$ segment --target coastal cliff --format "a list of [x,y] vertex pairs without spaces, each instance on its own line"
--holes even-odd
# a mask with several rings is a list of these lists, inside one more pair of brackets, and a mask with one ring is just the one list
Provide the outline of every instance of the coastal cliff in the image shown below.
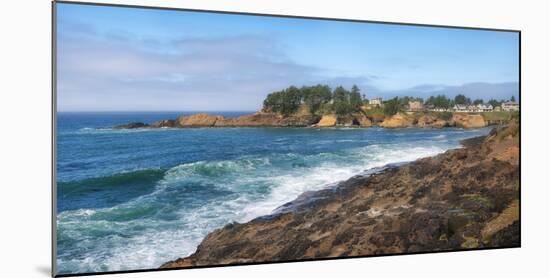
[[[359,112],[342,117],[334,114],[328,114],[320,115],[305,113],[299,113],[287,115],[271,112],[260,111],[255,113],[232,118],[226,117],[219,115],[212,115],[204,113],[182,116],[175,119],[167,119],[158,121],[150,124],[141,122],[136,122],[114,126],[115,129],[156,128],[182,128],[205,127],[359,127],[366,128],[370,127],[399,128],[415,127],[422,128],[442,128],[446,127],[477,128],[485,127],[496,122],[491,120],[487,120],[484,115],[480,114],[464,113],[450,113],[446,114],[434,112],[432,113],[400,113],[390,116],[382,116],[374,114],[370,115],[366,113]],[[498,124],[508,123],[511,119],[506,120],[501,120]]]
[[488,247],[516,247],[520,245],[519,198],[519,125],[513,122],[506,127],[493,130],[488,136],[463,140],[464,148],[451,150],[436,156],[422,159],[403,165],[389,166],[356,176],[325,190],[304,193],[295,200],[280,207],[271,215],[257,218],[247,223],[232,223],[210,233],[190,256],[165,263],[161,268],[169,268],[307,259],[448,250],[473,249]]

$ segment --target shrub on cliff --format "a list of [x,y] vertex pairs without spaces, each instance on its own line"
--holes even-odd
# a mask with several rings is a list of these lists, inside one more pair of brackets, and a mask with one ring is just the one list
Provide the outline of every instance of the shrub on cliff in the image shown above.
[[437,115],[437,117],[443,120],[447,121],[451,119],[453,114],[451,113],[453,112],[438,112]]
[[384,108],[383,106],[384,114],[390,116],[394,115],[401,110],[400,107],[400,102],[398,97],[396,97],[394,98],[384,102]]

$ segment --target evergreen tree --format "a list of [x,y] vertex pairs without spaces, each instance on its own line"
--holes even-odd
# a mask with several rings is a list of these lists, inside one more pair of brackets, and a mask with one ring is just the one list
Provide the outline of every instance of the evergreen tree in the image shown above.
[[332,98],[331,90],[329,86],[319,84],[315,86],[309,87],[303,87],[302,90],[303,99],[304,103],[308,106],[310,113],[314,114],[318,111],[322,104],[329,103]]
[[496,107],[501,106],[501,102],[495,99],[491,99],[487,102],[494,107]]
[[474,100],[473,104],[476,105],[483,104],[484,103],[482,99],[477,99],[475,100]]
[[388,116],[394,115],[398,112],[400,111],[400,102],[398,97],[396,97],[394,98],[384,102],[384,108],[383,108],[385,116],[386,115],[390,115]]
[[456,95],[454,100],[455,104],[467,105],[471,104],[471,100],[464,95],[463,94],[459,94],[457,95]]
[[363,101],[360,92],[359,88],[355,85],[354,84],[351,90],[350,97],[349,96],[350,109],[352,112],[356,112],[360,111]]
[[339,86],[334,90],[333,95],[333,105],[335,113],[339,116],[344,116],[350,113],[351,112],[351,108],[349,102],[349,97],[350,93],[341,86]]

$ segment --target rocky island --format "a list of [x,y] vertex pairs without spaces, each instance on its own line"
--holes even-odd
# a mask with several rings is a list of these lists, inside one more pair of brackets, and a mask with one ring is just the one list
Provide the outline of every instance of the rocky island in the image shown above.
[[164,263],[161,268],[174,268],[210,265],[221,265],[337,257],[473,249],[488,247],[516,247],[520,246],[519,197],[519,123],[512,122],[507,127],[495,128],[488,136],[463,140],[463,148],[450,150],[437,156],[425,158],[403,165],[389,166],[353,177],[330,188],[314,192],[306,192],[295,200],[280,207],[273,214],[257,218],[247,223],[232,223],[210,233],[190,256]]

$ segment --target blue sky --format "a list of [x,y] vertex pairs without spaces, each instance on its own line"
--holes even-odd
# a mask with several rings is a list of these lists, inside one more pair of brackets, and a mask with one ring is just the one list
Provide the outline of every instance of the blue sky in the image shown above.
[[63,111],[238,111],[259,109],[267,93],[292,85],[296,86],[322,84],[350,86],[356,83],[368,98],[378,96],[386,98],[398,95],[411,95],[425,97],[439,92],[452,96],[460,92],[472,98],[488,98],[508,99],[513,95],[518,96],[518,33],[398,25],[221,14],[66,4],[57,4],[58,86],[58,110]]

